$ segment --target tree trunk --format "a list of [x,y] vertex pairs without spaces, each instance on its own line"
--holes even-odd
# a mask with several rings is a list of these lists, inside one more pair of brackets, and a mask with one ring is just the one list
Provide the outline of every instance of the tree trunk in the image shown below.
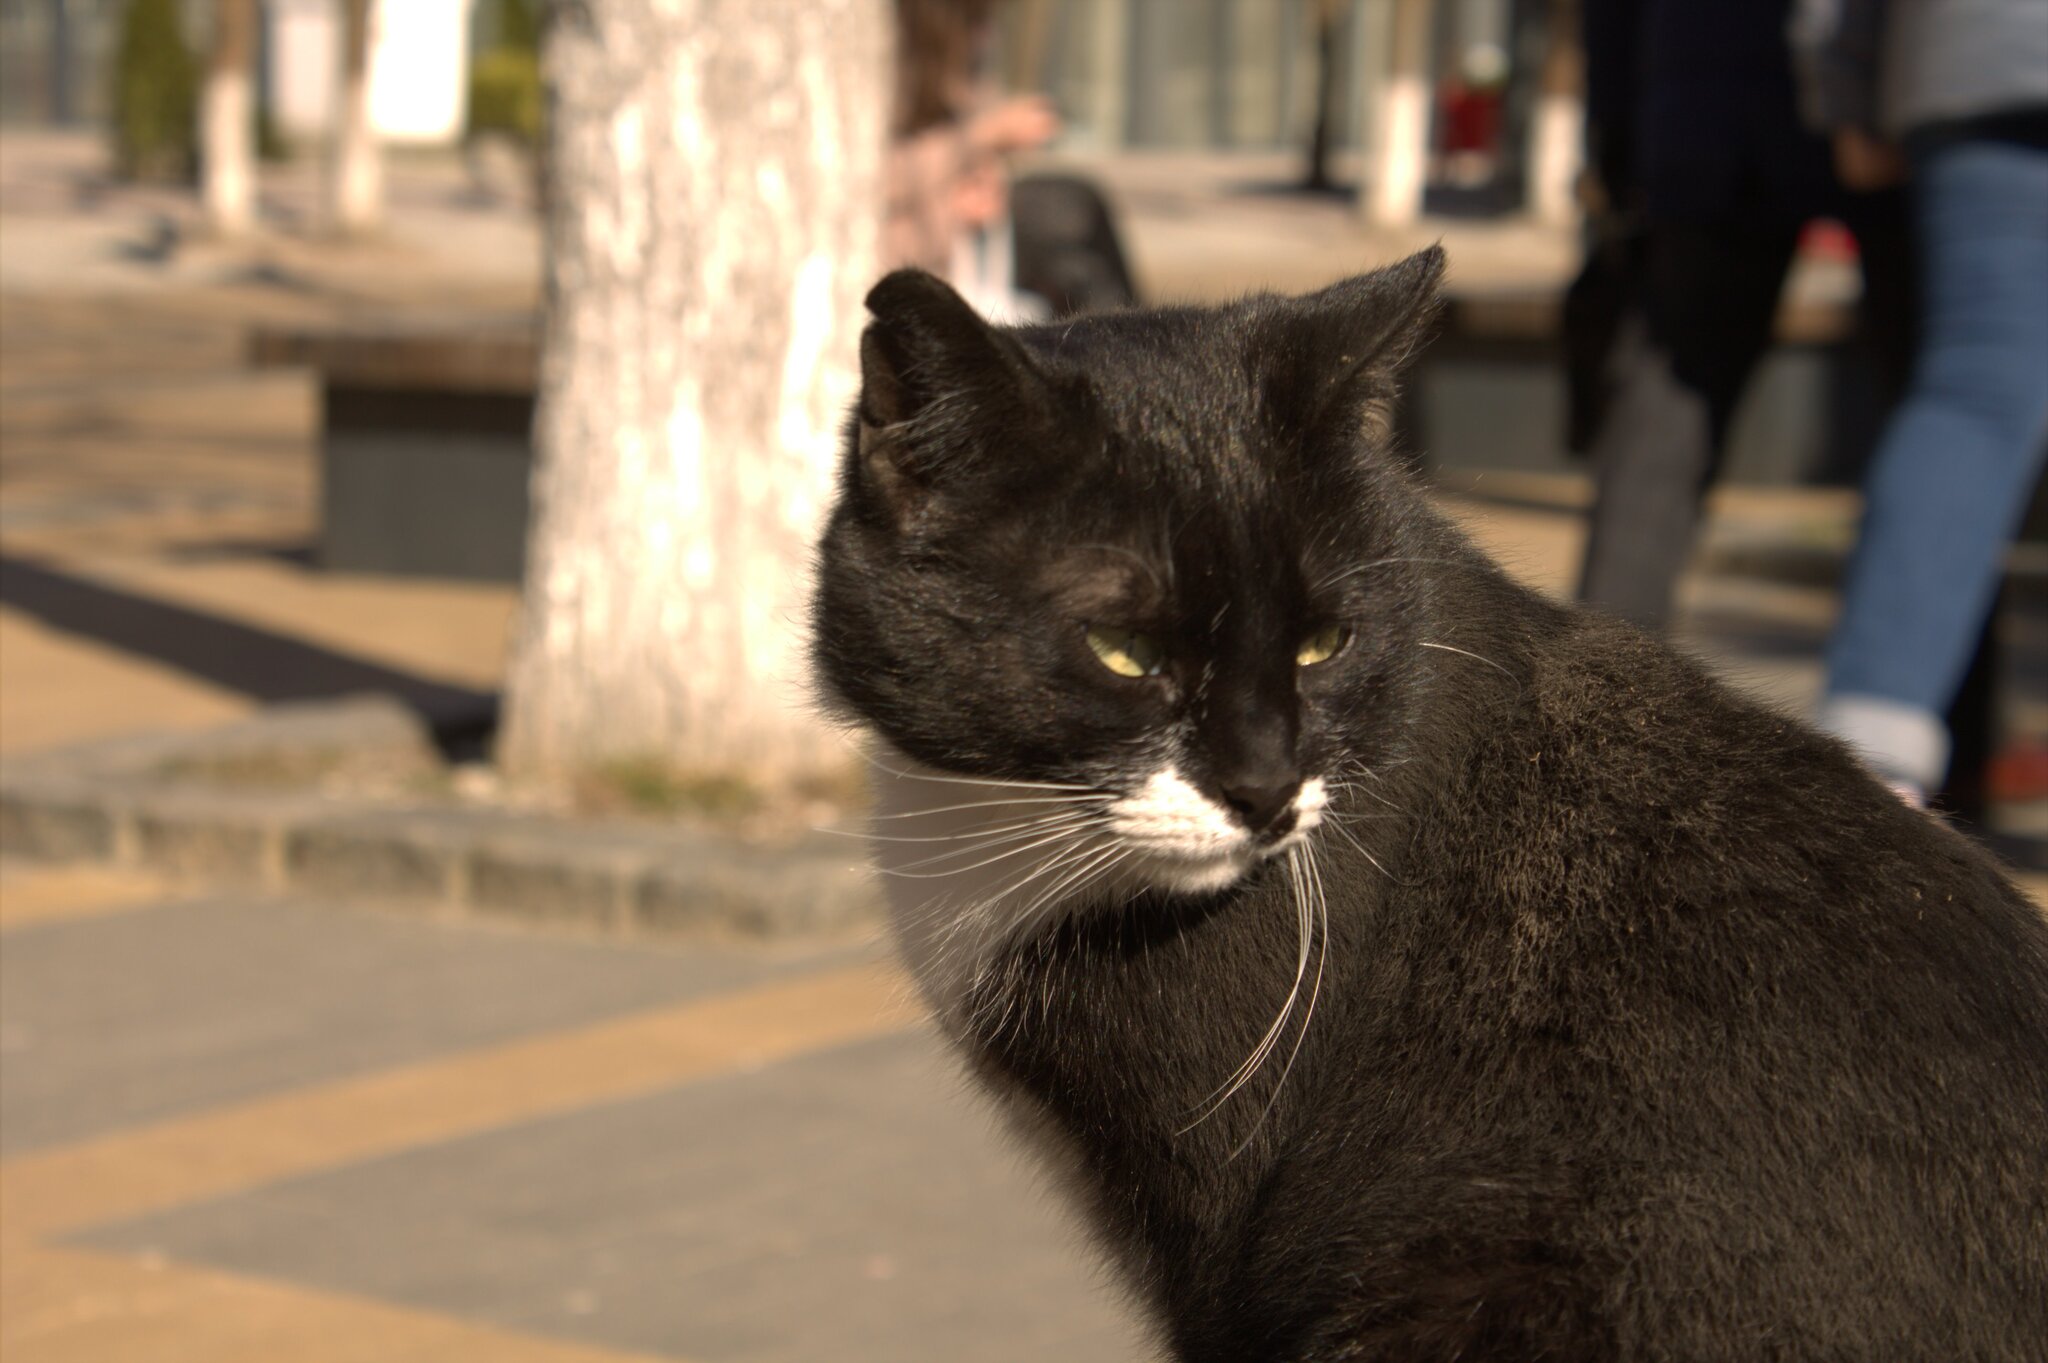
[[338,84],[339,104],[330,147],[329,219],[332,229],[345,236],[374,231],[381,219],[383,177],[380,152],[371,118],[370,87],[372,56],[374,49],[377,0],[342,0],[342,73]]
[[775,785],[839,764],[844,749],[809,709],[802,661],[809,553],[830,488],[843,418],[857,383],[857,340],[877,257],[880,176],[891,65],[888,0],[558,0],[542,43],[550,101],[546,335],[536,427],[535,523],[498,757],[510,775],[558,782],[604,763],[653,760],[684,774],[734,774]]
[[1374,117],[1372,169],[1362,193],[1367,220],[1382,226],[1405,226],[1419,218],[1428,165],[1432,81],[1430,70],[1432,0],[1376,0],[1384,9],[1381,20],[1386,43]]
[[251,73],[257,17],[255,0],[216,0],[211,52],[201,111],[203,194],[208,225],[217,236],[236,237],[246,234],[253,224],[255,188]]
[[1315,11],[1316,57],[1315,111],[1312,125],[1303,188],[1314,191],[1327,190],[1334,186],[1328,169],[1334,133],[1338,30],[1341,13],[1341,0],[1318,0]]
[[1583,67],[1578,0],[1550,0],[1545,17],[1545,49],[1540,90],[1530,132],[1528,187],[1528,207],[1538,221],[1569,224],[1577,215],[1576,179],[1583,161],[1584,133]]

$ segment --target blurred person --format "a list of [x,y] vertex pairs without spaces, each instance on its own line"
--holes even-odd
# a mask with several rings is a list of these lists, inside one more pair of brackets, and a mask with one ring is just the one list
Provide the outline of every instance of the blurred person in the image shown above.
[[918,266],[946,278],[986,316],[998,320],[1023,321],[1134,301],[1134,291],[1106,202],[1092,184],[1077,176],[1041,175],[1011,181],[1010,158],[1045,146],[1061,131],[1058,113],[1044,95],[1001,96],[984,75],[998,0],[897,0],[898,62],[883,241],[886,267]]
[[1884,223],[1887,205],[1845,197],[1833,178],[1826,141],[1801,123],[1784,32],[1791,0],[1586,0],[1583,16],[1587,60],[1588,190],[1598,209],[1588,268],[1567,299],[1566,344],[1572,370],[1574,443],[1589,446],[1597,482],[1579,588],[1580,599],[1654,630],[1667,625],[1677,581],[1691,552],[1704,495],[1720,465],[1731,417],[1757,361],[1771,343],[1779,296],[1807,222],[1828,215],[1849,220],[1863,249],[1867,296],[1891,314],[1876,327],[1887,338],[1904,333],[1894,298],[1868,286],[1896,274],[1880,261],[1897,249]]
[[2048,0],[1800,0],[1792,30],[1809,120],[1831,135],[1838,174],[1852,187],[1907,182],[1913,208],[1923,296],[1921,338],[1906,399],[1890,422],[1867,474],[1865,515],[1830,648],[1821,723],[1851,743],[1906,798],[1917,803],[1939,786],[1950,761],[1951,735],[1943,721],[1996,597],[2004,559],[2048,454]]
[[1581,210],[1583,253],[1580,268],[1562,298],[1560,325],[1566,395],[1566,447],[1573,455],[1589,455],[1612,393],[1611,361],[1630,307],[1640,290],[1646,241],[1634,169],[1639,5],[1618,0],[1584,0],[1579,13],[1581,49],[1584,55],[1584,161],[1575,189]]

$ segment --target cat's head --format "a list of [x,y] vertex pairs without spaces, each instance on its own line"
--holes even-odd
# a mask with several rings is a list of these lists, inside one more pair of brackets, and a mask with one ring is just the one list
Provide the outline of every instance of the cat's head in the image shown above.
[[[1436,310],[1444,257],[1437,249],[1301,298],[1255,297],[1226,307],[1121,312],[1020,329],[993,328],[937,278],[909,270],[890,275],[869,294],[861,398],[848,435],[838,504],[822,543],[814,617],[816,663],[830,702],[934,774],[1041,787],[1070,834],[1099,840],[1125,880],[1183,893],[1216,890],[1298,843],[1314,827],[1333,791],[1397,748],[1430,587],[1420,560],[1440,550],[1435,523],[1386,452],[1395,379]],[[933,787],[958,805],[974,786]]]

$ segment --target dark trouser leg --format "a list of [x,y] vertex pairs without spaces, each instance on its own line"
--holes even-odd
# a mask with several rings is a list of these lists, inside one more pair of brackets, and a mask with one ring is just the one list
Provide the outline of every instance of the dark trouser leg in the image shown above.
[[1690,555],[1704,492],[1718,467],[1725,431],[1747,376],[1768,342],[1780,288],[1797,239],[1796,228],[1730,229],[1684,224],[1653,224],[1642,304],[1616,347],[1613,397],[1592,452],[1596,470],[1596,492],[1579,592],[1581,600],[1658,631],[1668,623],[1676,582]]

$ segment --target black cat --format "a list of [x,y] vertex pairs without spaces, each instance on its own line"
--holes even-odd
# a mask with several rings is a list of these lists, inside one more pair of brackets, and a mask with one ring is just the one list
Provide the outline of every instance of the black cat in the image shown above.
[[832,703],[880,737],[875,853],[894,890],[898,940],[943,1025],[1002,1104],[1066,1171],[1109,1251],[1181,1360],[1927,1360],[2048,1358],[2048,924],[1970,843],[1891,796],[1833,742],[1732,692],[1652,638],[1516,587],[1442,521],[1386,449],[1395,377],[1435,311],[1443,256],[1434,251],[1314,294],[996,330],[929,275],[894,273],[871,293],[862,394],[820,563],[814,653]]

